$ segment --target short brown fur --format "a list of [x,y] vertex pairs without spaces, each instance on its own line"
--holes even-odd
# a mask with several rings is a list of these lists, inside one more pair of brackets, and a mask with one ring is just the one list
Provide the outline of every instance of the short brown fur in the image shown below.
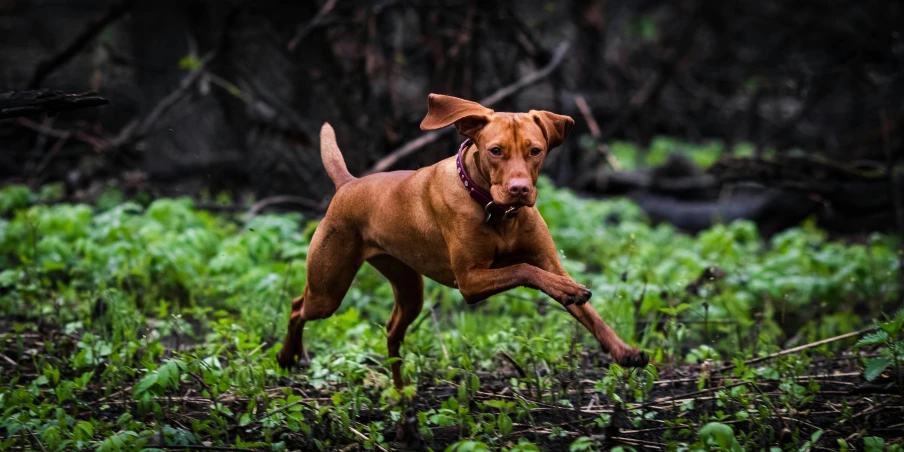
[[[432,93],[428,99],[428,112],[420,127],[427,131],[453,125],[474,143],[465,151],[464,167],[474,181],[491,193],[495,203],[522,207],[514,218],[492,218],[485,223],[485,210],[473,201],[456,173],[455,156],[416,171],[395,171],[355,178],[347,171],[332,128],[325,123],[321,132],[322,159],[338,190],[313,237],[307,259],[307,283],[303,295],[293,300],[287,334],[277,360],[282,367],[292,367],[303,354],[302,333],[305,321],[327,318],[337,310],[360,266],[367,260],[391,282],[396,302],[387,325],[389,357],[399,358],[399,348],[409,325],[419,314],[423,304],[423,276],[459,290],[470,305],[520,285],[539,290],[561,303],[621,365],[638,367],[647,365],[648,355],[625,344],[587,302],[592,292],[573,280],[562,267],[546,223],[534,207],[536,192],[535,185],[547,153],[565,140],[575,122],[570,117],[533,109],[527,113],[497,113],[474,102]],[[398,360],[391,366],[394,385],[403,386]]]

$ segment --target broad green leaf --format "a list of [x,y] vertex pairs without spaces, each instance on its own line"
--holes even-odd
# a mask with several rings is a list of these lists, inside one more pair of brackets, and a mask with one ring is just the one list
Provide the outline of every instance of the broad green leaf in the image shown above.
[[867,381],[872,381],[879,377],[893,362],[891,358],[887,357],[875,357],[877,358],[872,358],[867,361],[864,371],[864,376]]
[[882,452],[885,447],[885,440],[880,437],[871,436],[873,437],[866,437],[863,439],[864,447],[864,452]]
[[146,376],[142,378],[136,386],[134,390],[137,396],[146,392],[157,383],[158,376],[156,372],[149,372]]
[[698,433],[699,438],[706,443],[713,443],[721,448],[721,450],[735,452],[742,452],[742,448],[736,439],[732,429],[729,425],[724,424],[717,422],[711,422],[701,427]]
[[501,433],[504,437],[508,436],[512,431],[513,427],[513,423],[511,419],[508,415],[504,413],[500,413],[497,418],[497,422]]
[[582,436],[575,440],[569,447],[569,452],[583,452],[591,450],[594,448],[594,443],[591,438],[586,436]]
[[861,347],[869,345],[885,344],[889,337],[885,331],[880,330],[875,332],[864,335],[855,345],[855,347]]
[[83,440],[87,440],[94,436],[94,428],[92,424],[85,421],[81,421],[76,424],[75,429],[76,432],[82,432],[78,434],[81,436]]

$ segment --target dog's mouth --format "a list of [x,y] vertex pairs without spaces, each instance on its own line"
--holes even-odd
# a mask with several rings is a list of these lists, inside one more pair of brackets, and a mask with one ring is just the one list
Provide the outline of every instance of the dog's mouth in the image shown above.
[[497,186],[492,186],[490,191],[494,202],[498,205],[504,205],[516,208],[527,207],[533,207],[536,200],[536,189],[532,188],[528,193],[521,195],[512,195],[504,189],[501,185]]
[[516,198],[516,199],[503,203],[504,204],[515,208],[528,207],[532,207],[534,204],[534,202],[525,200],[522,198]]

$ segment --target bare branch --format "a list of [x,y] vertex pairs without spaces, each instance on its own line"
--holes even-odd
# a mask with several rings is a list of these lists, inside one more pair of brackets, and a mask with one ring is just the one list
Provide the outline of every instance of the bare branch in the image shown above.
[[302,27],[288,44],[287,48],[289,52],[293,52],[299,43],[325,18],[328,13],[332,11],[338,2],[338,0],[328,0],[318,12],[306,25]]
[[146,117],[142,121],[135,123],[131,123],[122,129],[118,137],[110,142],[115,149],[129,144],[139,140],[151,134],[161,117],[177,103],[188,91],[205,71],[204,69],[216,55],[216,51],[212,50],[207,53],[201,58],[199,66],[187,74],[180,82],[178,87],[168,95],[159,101]]
[[90,145],[97,151],[105,151],[110,148],[110,144],[102,138],[77,130],[62,130],[49,127],[26,118],[18,118],[15,123],[20,126],[30,129],[43,135],[59,139],[67,139],[72,138]]
[[69,61],[83,48],[109,25],[124,15],[127,11],[131,9],[132,4],[132,0],[125,0],[113,5],[104,16],[94,22],[90,22],[82,32],[67,46],[61,51],[55,55],[38,63],[27,86],[30,89],[38,88],[51,73]]
[[599,141],[602,137],[601,130],[592,113],[592,111],[585,99],[582,95],[575,95],[574,98],[576,105],[587,123],[591,134],[597,141],[597,151],[603,156],[610,167],[615,171],[621,171],[621,166],[606,144]]

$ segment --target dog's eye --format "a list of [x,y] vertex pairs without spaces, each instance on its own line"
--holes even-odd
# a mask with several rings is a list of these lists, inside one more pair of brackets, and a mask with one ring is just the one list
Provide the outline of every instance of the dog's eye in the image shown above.
[[534,157],[540,156],[539,155],[543,152],[538,148],[532,148],[530,152],[530,155]]
[[499,156],[502,155],[502,151],[501,148],[497,147],[494,147],[490,149],[490,153],[495,156]]

